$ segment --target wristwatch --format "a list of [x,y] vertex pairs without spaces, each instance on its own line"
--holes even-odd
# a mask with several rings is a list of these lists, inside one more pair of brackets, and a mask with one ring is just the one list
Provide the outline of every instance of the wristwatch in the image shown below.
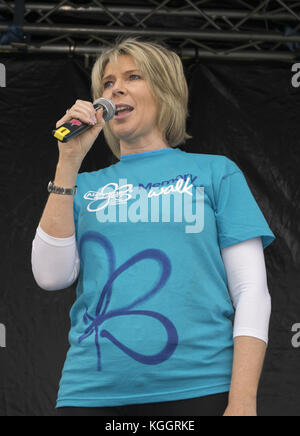
[[77,186],[76,186],[73,188],[67,188],[56,186],[54,185],[53,181],[50,181],[47,188],[49,193],[52,193],[66,195],[75,195],[77,191]]

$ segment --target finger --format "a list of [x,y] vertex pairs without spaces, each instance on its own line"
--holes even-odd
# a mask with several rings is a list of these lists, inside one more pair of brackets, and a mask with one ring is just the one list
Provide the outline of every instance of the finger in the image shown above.
[[81,101],[77,103],[75,103],[77,104],[73,107],[79,109],[89,114],[90,120],[93,122],[90,124],[95,124],[99,121],[98,120],[96,116],[96,110],[93,105],[92,103],[85,101]]
[[96,118],[98,123],[102,123],[101,124],[105,122],[103,116],[103,109],[101,108],[97,110],[96,113]]
[[80,109],[81,110],[73,108],[58,121],[56,125],[56,128],[58,128],[65,123],[73,119],[77,119],[84,123],[91,125],[93,124],[91,117],[90,119],[90,114],[88,111]]
[[92,103],[87,101],[80,101],[73,107],[79,108],[83,110],[88,110],[91,115],[95,114],[96,111]]
[[92,103],[87,103],[87,107],[90,113],[90,118],[96,123],[100,122],[99,121],[97,116],[97,112],[98,112],[94,107]]
[[102,111],[100,108],[97,112],[96,110],[96,114],[95,116],[96,122],[93,127],[102,129],[105,124],[105,122],[102,115]]

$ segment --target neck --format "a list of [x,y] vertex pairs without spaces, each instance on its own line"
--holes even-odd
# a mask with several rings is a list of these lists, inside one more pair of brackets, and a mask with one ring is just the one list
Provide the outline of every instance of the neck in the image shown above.
[[150,151],[157,150],[165,148],[171,148],[170,145],[165,142],[159,134],[158,138],[157,135],[151,135],[147,138],[139,138],[132,141],[128,141],[120,140],[120,155],[133,154],[137,153]]
[[151,145],[149,145],[142,147],[135,147],[123,149],[121,147],[121,151],[120,156],[130,154],[142,153],[150,151],[158,150],[168,148],[173,148],[168,145],[162,144],[164,145],[156,145],[154,146],[150,144]]

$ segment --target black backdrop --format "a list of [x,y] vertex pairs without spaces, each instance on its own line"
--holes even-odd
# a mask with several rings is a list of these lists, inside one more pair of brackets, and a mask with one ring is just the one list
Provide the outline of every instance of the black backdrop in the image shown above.
[[[48,292],[39,288],[35,282],[31,270],[31,248],[36,228],[47,200],[47,183],[54,176],[58,155],[57,145],[50,133],[56,122],[77,99],[90,100],[90,68],[85,68],[82,60],[68,57],[1,54],[0,61],[6,66],[7,76],[6,88],[0,88],[0,238],[1,245],[0,322],[6,326],[6,348],[0,348],[0,416],[55,416],[55,403],[58,385],[68,346],[69,311],[74,301],[76,284],[64,291]],[[269,288],[273,306],[270,329],[270,341],[259,389],[259,415],[300,416],[300,349],[292,345],[292,325],[300,323],[299,266],[300,260],[299,239],[300,89],[291,86],[291,64],[232,63],[184,60],[184,64],[190,92],[188,131],[194,138],[179,148],[189,152],[225,155],[236,162],[243,171],[254,195],[277,239],[265,252]],[[92,171],[108,166],[115,161],[101,133],[79,171]]]

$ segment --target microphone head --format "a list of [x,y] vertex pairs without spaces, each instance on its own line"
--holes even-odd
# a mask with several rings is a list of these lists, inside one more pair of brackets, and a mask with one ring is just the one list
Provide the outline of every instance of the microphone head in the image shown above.
[[116,108],[114,102],[108,99],[104,98],[98,98],[100,99],[96,99],[93,103],[95,109],[99,108],[99,106],[103,108],[103,118],[105,121],[106,122],[110,121],[114,116],[116,111]]

